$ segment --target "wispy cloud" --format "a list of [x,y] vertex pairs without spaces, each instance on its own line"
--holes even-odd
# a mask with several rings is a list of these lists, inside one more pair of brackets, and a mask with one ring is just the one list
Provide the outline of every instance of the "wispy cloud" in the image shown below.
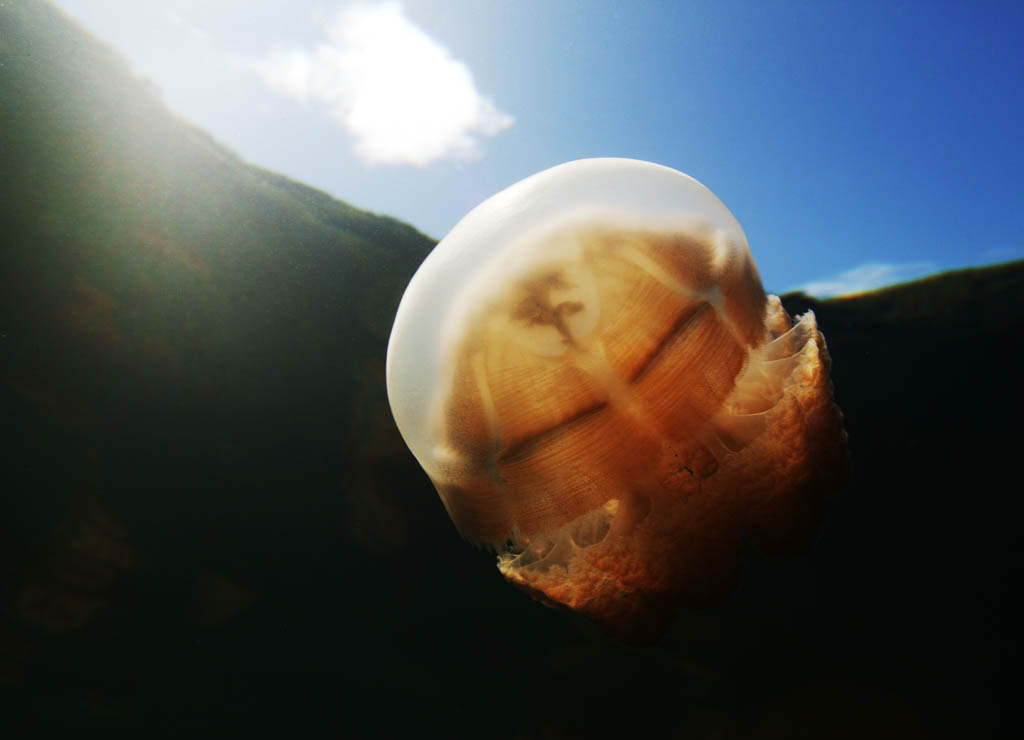
[[173,26],[181,30],[194,42],[208,42],[210,39],[207,32],[189,22],[172,9],[166,8],[163,12],[164,18]]
[[866,292],[890,285],[915,279],[937,271],[938,267],[935,263],[927,261],[898,264],[871,262],[846,270],[836,275],[813,281],[791,288],[792,291],[800,291],[816,297],[823,298]]
[[481,157],[480,137],[492,137],[513,125],[513,116],[499,110],[492,99],[478,92],[468,67],[422,30],[411,23],[397,1],[376,5],[345,8],[328,28],[326,41],[310,49],[272,53],[251,65],[271,90],[301,102],[325,105],[332,118],[344,126],[353,137],[356,155],[371,163],[424,165],[440,159],[469,160]]
[[984,255],[985,259],[995,262],[1009,261],[1024,258],[1024,247],[1017,246],[1015,247],[995,247],[987,249]]

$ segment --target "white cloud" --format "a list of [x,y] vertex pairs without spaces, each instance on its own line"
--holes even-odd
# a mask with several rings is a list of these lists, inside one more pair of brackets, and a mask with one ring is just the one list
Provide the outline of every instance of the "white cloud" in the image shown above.
[[911,263],[897,264],[871,262],[843,271],[837,275],[799,285],[791,289],[821,298],[862,293],[890,285],[915,279],[937,271],[937,266],[931,262],[924,261]]
[[310,49],[273,53],[252,65],[272,90],[301,102],[325,105],[331,116],[352,134],[357,155],[371,163],[424,165],[439,159],[471,160],[481,157],[479,138],[493,136],[513,125],[514,117],[499,110],[491,98],[479,94],[467,65],[451,56],[449,51],[409,21],[397,1],[372,6],[362,5],[343,10],[328,28],[327,41]]

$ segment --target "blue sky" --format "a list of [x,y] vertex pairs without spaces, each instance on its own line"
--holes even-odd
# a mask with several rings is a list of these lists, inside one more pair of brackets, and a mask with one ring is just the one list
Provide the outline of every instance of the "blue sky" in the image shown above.
[[776,293],[801,286],[819,295],[852,292],[944,269],[1024,258],[1024,51],[1024,4],[1017,2],[790,1],[413,0],[357,3],[314,0],[58,0],[57,5],[127,57],[138,75],[154,81],[171,110],[204,128],[247,160],[305,182],[359,207],[399,217],[438,239],[478,202],[529,174],[565,161],[590,156],[622,156],[650,160],[682,170],[710,186],[742,223],[766,288]]

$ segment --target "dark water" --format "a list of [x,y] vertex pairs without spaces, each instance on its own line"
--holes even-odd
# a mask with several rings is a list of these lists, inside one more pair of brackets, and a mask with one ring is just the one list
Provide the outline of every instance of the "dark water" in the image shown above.
[[[964,273],[867,297],[813,305],[832,352],[836,397],[846,416],[853,466],[851,484],[831,502],[819,539],[806,556],[767,560],[750,548],[741,588],[722,606],[680,614],[661,643],[643,650],[619,645],[576,616],[540,606],[502,581],[491,556],[462,541],[392,425],[384,394],[383,359],[388,328],[402,288],[432,243],[405,225],[371,216],[239,162],[203,135],[170,117],[110,54],[34,2],[0,8],[0,220],[5,262],[0,277],[0,390],[5,432],[0,510],[0,727],[14,738],[60,737],[87,732],[113,737],[359,737],[421,735],[563,738],[624,735],[714,738],[1011,737],[1019,724],[1012,691],[1019,663],[1021,543],[1014,473],[1020,450],[1023,264]],[[806,298],[787,298],[791,314],[807,309]]]

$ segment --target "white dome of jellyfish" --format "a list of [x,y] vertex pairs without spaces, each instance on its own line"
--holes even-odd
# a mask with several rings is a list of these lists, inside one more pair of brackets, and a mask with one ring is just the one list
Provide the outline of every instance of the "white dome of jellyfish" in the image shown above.
[[629,159],[589,159],[566,163],[523,180],[476,207],[440,242],[412,279],[398,309],[388,349],[387,381],[390,406],[403,437],[435,486],[453,522],[465,538],[494,547],[502,575],[537,599],[581,612],[624,641],[649,642],[662,635],[675,608],[713,603],[732,592],[742,564],[742,536],[769,554],[801,550],[813,539],[826,497],[844,483],[847,469],[846,437],[828,378],[829,356],[811,311],[793,323],[775,296],[765,295],[741,226],[723,204],[698,181],[667,167]]

